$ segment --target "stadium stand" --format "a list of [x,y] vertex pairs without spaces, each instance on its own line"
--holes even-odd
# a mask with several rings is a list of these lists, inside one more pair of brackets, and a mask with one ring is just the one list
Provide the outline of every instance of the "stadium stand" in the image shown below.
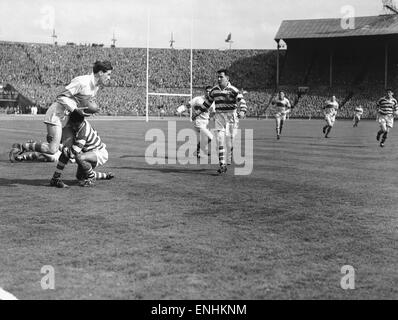
[[[356,17],[354,29],[342,28],[340,19],[290,20],[282,22],[275,38],[276,42],[283,40],[287,45],[288,49],[283,62],[280,67],[281,72],[279,82],[281,86],[286,85],[306,86],[310,88],[309,92],[300,98],[296,110],[292,111],[292,116],[301,117],[321,117],[320,107],[331,95],[335,95],[340,103],[340,110],[337,117],[346,118],[351,118],[353,109],[359,105],[364,106],[364,118],[374,118],[376,114],[376,102],[384,93],[385,88],[390,87],[396,90],[397,86],[398,59],[397,55],[398,51],[397,39],[398,35],[398,14],[363,17]],[[291,94],[294,95],[294,86]]]
[[[276,42],[283,39],[288,49],[279,51],[279,87],[296,106],[290,117],[322,117],[321,106],[332,95],[336,96],[341,106],[339,117],[351,118],[354,107],[360,104],[364,107],[364,118],[372,118],[376,115],[375,102],[382,96],[385,85],[397,89],[398,79],[398,46],[397,42],[398,26],[398,14],[356,18],[356,29],[342,30],[339,19],[295,20],[283,21],[275,38]],[[146,48],[106,48],[102,46],[76,45],[58,45],[0,42],[0,84],[11,84],[22,96],[26,97],[39,107],[39,112],[43,113],[63,87],[75,76],[90,73],[93,61],[107,59],[113,63],[114,69],[110,86],[100,91],[97,99],[102,114],[115,115],[144,115],[146,94]],[[202,50],[193,51],[193,77],[194,95],[202,94],[202,87],[214,84],[216,71],[221,68],[229,68],[233,85],[245,90],[249,116],[269,116],[271,111],[267,108],[272,97],[276,92],[277,50]],[[189,50],[173,49],[150,49],[150,72],[149,90],[153,92],[172,92],[189,93],[190,83]],[[150,97],[150,115],[158,115],[160,107],[164,109],[166,115],[174,115],[176,106],[186,102],[180,97]],[[309,87],[309,91],[299,97],[296,90],[301,86]],[[387,59],[387,82],[385,76],[386,53]],[[28,107],[21,112],[30,112]]]

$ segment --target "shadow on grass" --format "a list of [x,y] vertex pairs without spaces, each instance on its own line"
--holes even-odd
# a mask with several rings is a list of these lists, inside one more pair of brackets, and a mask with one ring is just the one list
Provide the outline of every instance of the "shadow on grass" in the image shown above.
[[[334,144],[318,144],[310,143],[307,145],[321,147],[331,148],[329,147],[344,148],[368,148],[368,146],[360,145],[352,145]],[[330,141],[329,139],[328,141]]]
[[[0,187],[14,187],[19,184],[21,185],[36,186],[48,187],[55,188],[50,186],[50,179],[36,179],[32,180],[26,179],[10,179],[0,178]],[[78,185],[78,184],[77,180],[63,180],[67,185],[72,186]]]
[[119,157],[120,159],[129,158],[145,158],[145,155],[123,155]]
[[205,172],[209,173],[213,173],[214,169],[194,169],[178,168],[174,168],[154,167],[110,167],[110,169],[123,169],[128,170],[149,171],[155,171],[165,173],[175,173],[196,174],[202,174]]

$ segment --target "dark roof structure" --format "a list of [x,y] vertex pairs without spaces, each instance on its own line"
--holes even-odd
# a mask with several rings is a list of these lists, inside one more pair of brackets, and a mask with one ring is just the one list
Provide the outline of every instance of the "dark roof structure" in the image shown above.
[[392,14],[390,15],[386,15],[359,17],[355,17],[354,23],[355,25],[354,29],[346,29],[342,27],[342,19],[322,19],[300,20],[287,20],[283,21],[275,37],[275,40],[303,39],[336,38],[341,38],[365,36],[398,35],[398,14]]

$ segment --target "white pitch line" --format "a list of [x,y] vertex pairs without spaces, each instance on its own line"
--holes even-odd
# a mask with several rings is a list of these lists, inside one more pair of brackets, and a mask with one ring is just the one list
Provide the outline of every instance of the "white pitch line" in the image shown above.
[[0,289],[0,300],[18,300],[15,296],[10,293],[6,291],[1,288]]

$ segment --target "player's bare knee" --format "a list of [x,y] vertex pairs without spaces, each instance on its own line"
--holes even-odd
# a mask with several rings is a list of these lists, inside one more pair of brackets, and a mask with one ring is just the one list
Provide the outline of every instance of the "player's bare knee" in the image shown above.
[[54,155],[58,152],[59,148],[59,145],[57,144],[50,143],[48,147],[48,149],[47,153],[53,155]]

